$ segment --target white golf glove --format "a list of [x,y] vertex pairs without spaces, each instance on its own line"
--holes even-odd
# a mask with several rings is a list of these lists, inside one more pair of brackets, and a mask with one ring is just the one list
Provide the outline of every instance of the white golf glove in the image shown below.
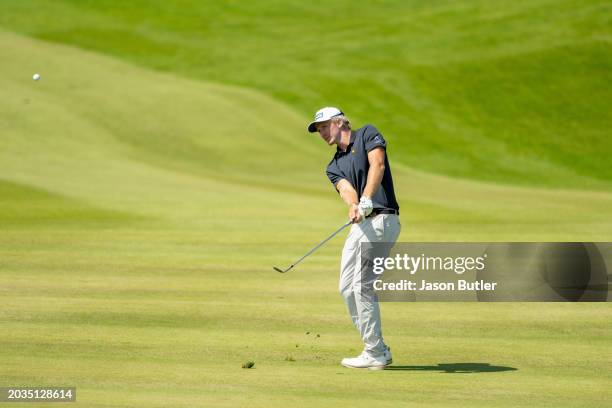
[[358,208],[360,213],[363,218],[365,218],[371,214],[373,210],[373,204],[372,200],[368,197],[364,196],[362,196],[358,205]]

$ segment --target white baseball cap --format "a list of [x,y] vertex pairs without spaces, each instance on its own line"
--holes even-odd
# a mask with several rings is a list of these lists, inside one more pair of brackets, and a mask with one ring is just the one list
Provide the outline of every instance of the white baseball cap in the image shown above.
[[316,123],[324,122],[336,116],[343,115],[343,112],[337,108],[333,107],[324,107],[317,111],[314,116],[314,120],[308,125],[308,130],[310,133],[314,133],[318,130],[316,128]]

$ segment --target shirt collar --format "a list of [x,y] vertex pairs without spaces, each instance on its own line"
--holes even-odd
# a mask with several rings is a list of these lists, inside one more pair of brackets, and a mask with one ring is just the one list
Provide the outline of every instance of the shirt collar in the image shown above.
[[355,140],[356,136],[356,132],[355,132],[351,130],[351,134],[348,145],[346,151],[342,151],[339,147],[338,145],[337,149],[337,153],[339,154],[346,153],[350,152]]

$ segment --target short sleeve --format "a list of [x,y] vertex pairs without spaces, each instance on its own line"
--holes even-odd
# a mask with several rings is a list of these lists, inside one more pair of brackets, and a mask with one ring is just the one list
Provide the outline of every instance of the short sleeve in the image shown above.
[[386,141],[377,129],[373,125],[368,125],[365,132],[364,137],[364,142],[366,151],[369,152],[374,149],[378,147],[382,147],[382,148],[386,149]]
[[327,176],[332,184],[335,186],[343,177],[335,159],[333,159],[328,165],[326,171]]

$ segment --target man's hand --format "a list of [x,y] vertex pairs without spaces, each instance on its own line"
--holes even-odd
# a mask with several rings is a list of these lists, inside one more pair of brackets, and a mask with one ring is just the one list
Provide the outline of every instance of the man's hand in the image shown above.
[[360,210],[358,204],[354,203],[349,206],[349,212],[348,216],[351,222],[354,223],[359,223],[363,220],[363,216],[361,215]]
[[361,197],[358,207],[360,213],[363,218],[365,218],[371,214],[373,210],[373,203],[371,199],[372,198],[366,197],[365,195]]

